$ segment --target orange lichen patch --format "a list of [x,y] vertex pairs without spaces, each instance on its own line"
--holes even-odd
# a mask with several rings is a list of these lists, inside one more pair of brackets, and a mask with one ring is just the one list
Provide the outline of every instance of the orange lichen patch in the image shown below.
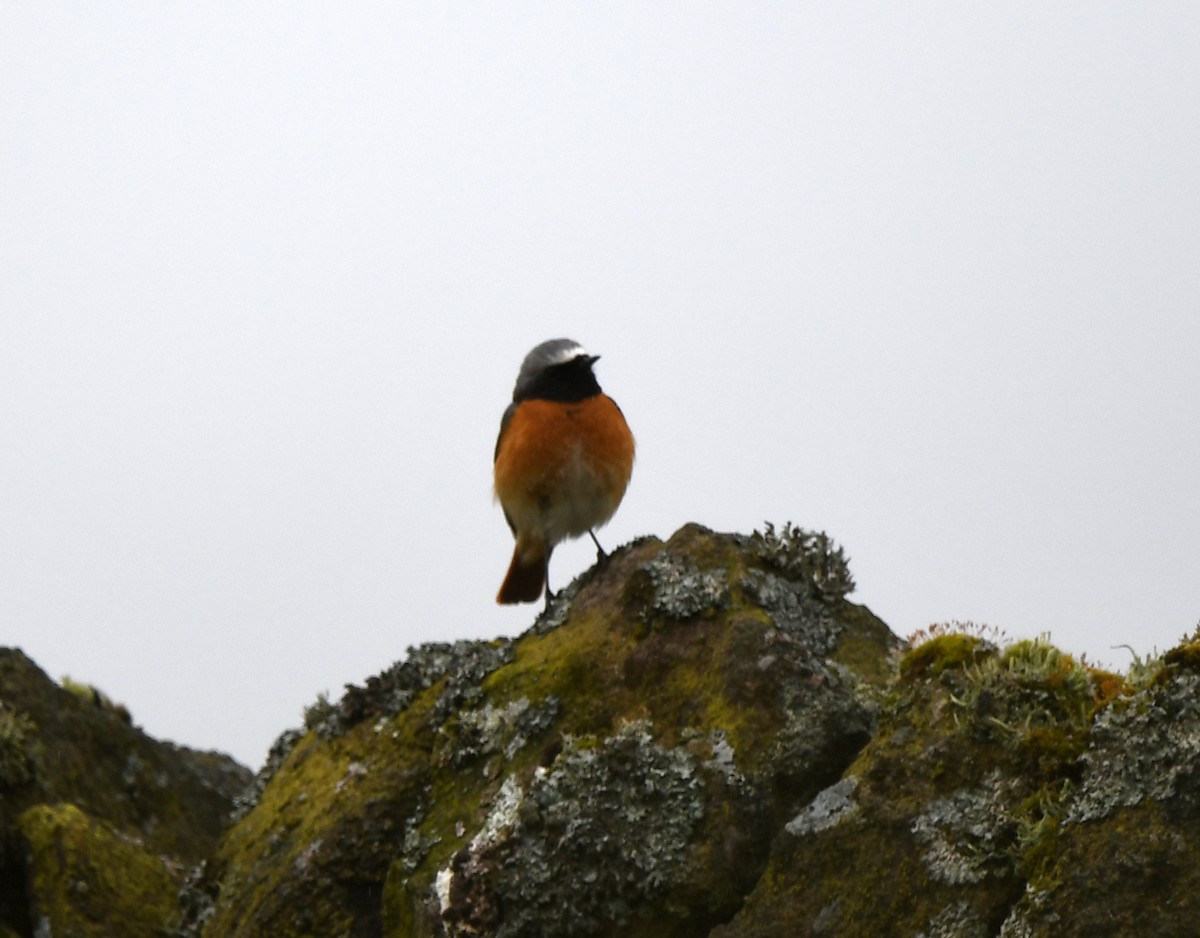
[[1089,667],[1094,705],[1097,710],[1103,709],[1117,699],[1129,693],[1129,686],[1123,676],[1097,668]]

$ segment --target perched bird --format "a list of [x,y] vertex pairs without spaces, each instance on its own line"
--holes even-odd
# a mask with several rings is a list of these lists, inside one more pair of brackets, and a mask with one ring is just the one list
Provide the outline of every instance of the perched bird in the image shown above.
[[544,593],[548,604],[552,596],[548,582],[548,562],[555,546],[567,538],[590,534],[601,557],[605,555],[592,530],[608,522],[620,504],[631,475],[636,444],[618,405],[600,389],[592,368],[597,358],[572,339],[555,339],[541,343],[530,351],[521,365],[510,404],[503,415],[494,454],[494,491],[516,540],[513,557],[496,602],[506,604],[535,601]]

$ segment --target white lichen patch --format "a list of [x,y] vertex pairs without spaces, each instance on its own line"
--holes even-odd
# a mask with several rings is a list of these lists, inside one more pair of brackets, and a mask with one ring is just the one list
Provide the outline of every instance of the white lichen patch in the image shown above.
[[500,842],[517,823],[520,808],[524,795],[524,790],[514,775],[506,778],[493,801],[491,809],[482,827],[471,841],[469,847],[471,851],[475,852]]
[[980,883],[992,869],[1009,864],[1007,849],[1014,836],[1015,824],[1003,795],[1005,786],[997,772],[993,773],[982,788],[959,790],[948,797],[936,798],[914,821],[912,831],[924,847],[923,859],[933,879],[948,886]]
[[434,888],[439,904],[439,911],[443,914],[449,909],[451,901],[451,890],[454,874],[449,866],[438,871],[435,878]]
[[814,655],[825,655],[832,649],[841,631],[841,625],[831,613],[826,599],[806,582],[798,582],[763,570],[749,570],[737,583],[751,600],[768,612],[777,628],[799,636]]
[[730,602],[728,575],[724,569],[702,570],[691,561],[663,551],[640,568],[649,575],[655,591],[649,608],[654,612],[674,619],[685,620],[714,609],[724,609]]
[[805,809],[786,825],[786,830],[794,836],[800,837],[829,829],[854,816],[859,811],[854,796],[859,781],[854,776],[848,776],[820,792]]
[[997,938],[1034,938],[1034,932],[1026,917],[1024,910],[1020,905],[1011,910],[1002,924]]
[[521,718],[528,712],[530,705],[528,698],[521,697],[498,708],[489,702],[482,708],[472,711],[466,711],[460,714],[460,721],[463,727],[473,730],[481,739],[480,749],[485,753],[503,750],[506,758],[511,759],[527,741],[516,729]]
[[368,774],[369,770],[368,766],[362,762],[354,761],[349,764],[345,775],[336,783],[335,790],[338,793],[343,792],[352,782],[364,777]]
[[[525,795],[524,790],[515,777],[509,776],[503,783],[494,798],[488,815],[483,825],[470,842],[468,849],[473,857],[505,840],[517,825],[520,807]],[[454,863],[437,870],[433,888],[438,901],[440,912],[444,915],[450,909],[452,902],[452,889],[455,877]]]
[[712,733],[712,757],[703,765],[721,774],[730,784],[740,784],[744,782],[744,778],[737,770],[734,758],[734,749],[723,730],[718,729]]
[[[662,894],[686,867],[693,835],[704,814],[705,788],[696,756],[683,746],[667,749],[655,745],[648,722],[630,722],[608,738],[565,738],[563,750],[552,765],[534,774],[526,791],[510,777],[498,791],[482,829],[439,877],[438,898],[443,904],[443,924],[451,937],[480,934],[529,935],[547,908],[555,909],[557,935],[592,935],[625,923],[629,910]],[[496,909],[504,909],[504,928],[489,932]]]
[[323,845],[323,838],[317,838],[308,845],[296,858],[294,862],[294,868],[297,873],[302,874],[306,873],[312,865],[315,858],[320,851]]
[[560,705],[557,698],[552,695],[534,703],[524,696],[499,706],[489,701],[479,708],[461,710],[455,719],[439,728],[443,738],[439,758],[455,768],[462,768],[474,760],[499,753],[509,762],[533,739],[545,732],[554,722],[558,714]]
[[915,938],[988,938],[989,932],[985,924],[977,912],[965,901],[959,901],[941,910]]
[[1143,690],[1123,704],[1108,707],[1095,718],[1083,758],[1086,769],[1077,793],[1067,811],[1066,822],[1083,822],[1105,818],[1118,808],[1134,806],[1147,799],[1163,802],[1184,790],[1191,790],[1200,774],[1200,677],[1190,672]]

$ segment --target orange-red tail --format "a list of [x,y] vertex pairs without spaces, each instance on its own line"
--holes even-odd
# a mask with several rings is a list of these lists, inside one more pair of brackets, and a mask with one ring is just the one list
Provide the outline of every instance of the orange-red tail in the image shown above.
[[511,604],[536,601],[542,597],[546,584],[548,557],[545,551],[539,550],[522,552],[520,543],[514,549],[512,560],[504,581],[497,597],[497,602],[501,604]]

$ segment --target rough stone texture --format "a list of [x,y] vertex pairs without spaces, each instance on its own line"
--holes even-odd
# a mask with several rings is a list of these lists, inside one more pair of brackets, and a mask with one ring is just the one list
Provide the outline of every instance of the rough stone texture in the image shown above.
[[733,917],[758,878],[778,830],[845,769],[871,737],[890,653],[900,644],[879,620],[843,599],[850,577],[833,545],[792,528],[741,538],[687,526],[665,543],[650,538],[630,545],[568,587],[524,635],[513,641],[426,646],[333,704],[323,700],[310,714],[308,733],[287,737],[253,804],[190,886],[191,934],[365,936],[695,936]]
[[19,936],[162,935],[176,917],[176,896],[186,870],[210,852],[227,823],[235,795],[247,787],[251,773],[224,755],[194,751],[153,740],[134,726],[128,712],[93,688],[71,683],[68,689],[51,680],[19,650],[0,648],[0,933]]
[[81,938],[107,938],[116,934],[133,937],[162,935],[175,916],[178,873],[162,858],[147,851],[141,841],[122,834],[71,805],[37,805],[24,813],[17,826],[29,846],[29,886],[37,936],[69,935]]
[[[125,935],[411,938],[627,936],[650,938],[781,938],[794,935],[947,938],[1094,936],[1195,936],[1200,914],[1200,633],[1124,678],[1090,668],[1041,639],[1003,645],[985,628],[936,628],[913,646],[903,646],[870,611],[845,600],[853,585],[843,554],[827,538],[788,526],[742,537],[686,526],[666,542],[646,538],[625,547],[572,583],[516,640],[427,644],[334,702],[321,698],[306,713],[305,728],[283,732],[257,778],[214,755],[194,754],[146,740],[104,695],[55,686],[18,652],[0,652],[0,938]],[[212,846],[240,788],[235,824]]]
[[1196,753],[1200,744],[1195,643],[1187,640],[1138,686],[1079,664],[1044,641],[1020,642],[1003,649],[974,635],[946,633],[914,648],[902,661],[874,738],[840,780],[784,829],[761,880],[733,921],[712,931],[712,938],[771,938],[796,935],[997,936],[1004,938],[1058,938],[1062,936],[1191,936],[1200,921],[1200,791]]

